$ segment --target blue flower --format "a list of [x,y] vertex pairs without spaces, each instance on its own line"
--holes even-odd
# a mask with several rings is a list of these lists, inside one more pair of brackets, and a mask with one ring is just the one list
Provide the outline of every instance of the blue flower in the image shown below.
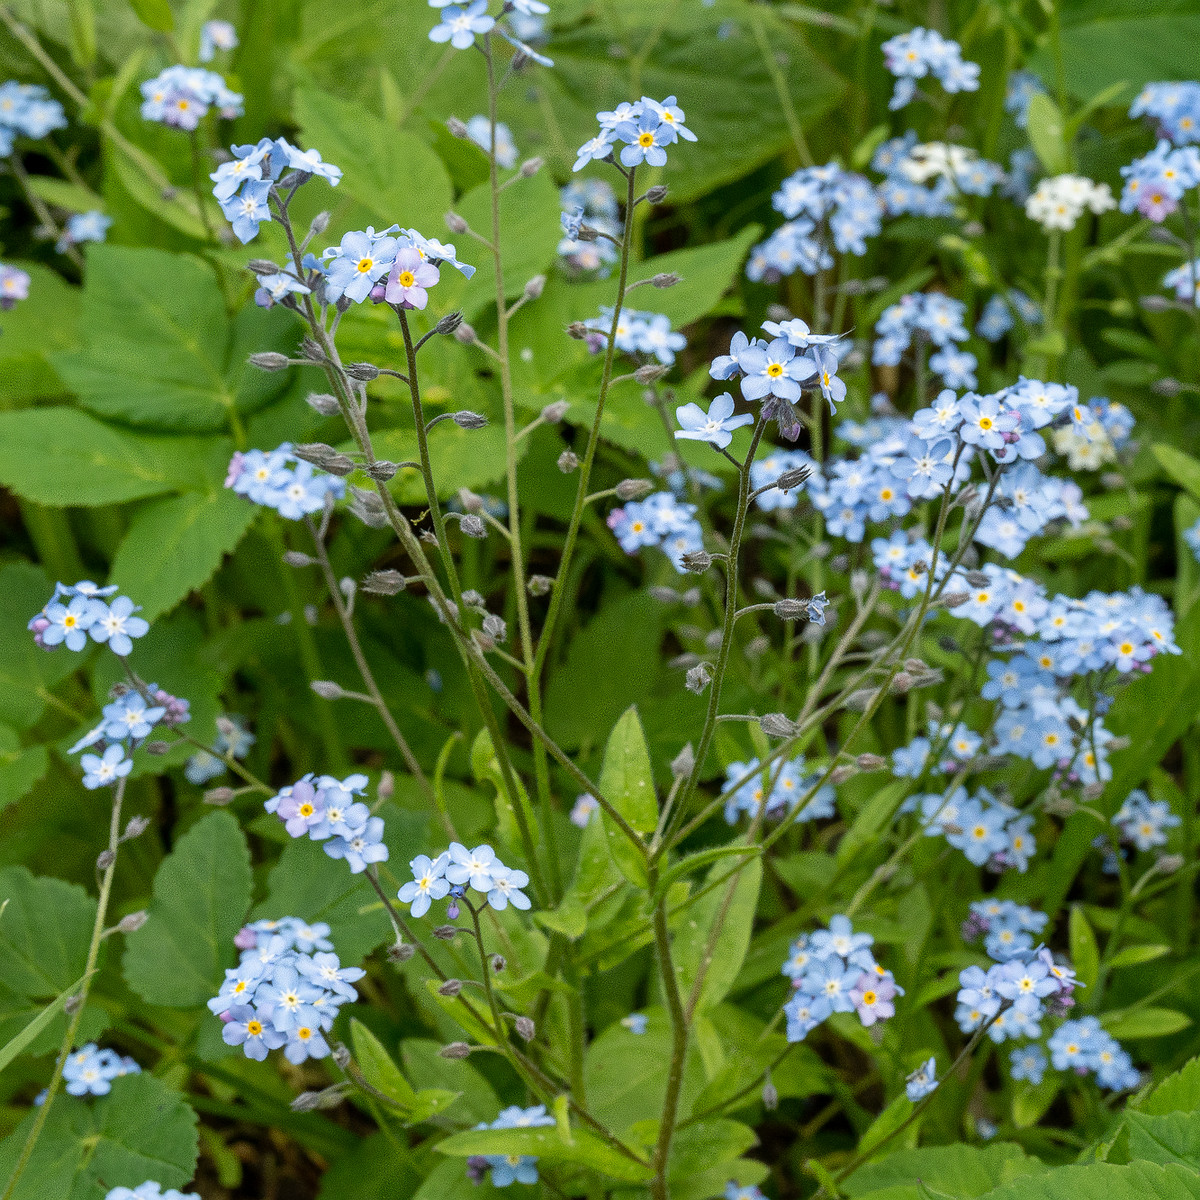
[[631,169],[644,162],[652,166],[666,165],[667,157],[664,147],[676,141],[678,136],[677,130],[670,124],[664,121],[653,111],[644,111],[636,121],[624,121],[614,129],[616,138],[627,143],[621,152],[620,158],[623,165]]
[[525,872],[514,868],[506,868],[501,866],[498,870],[494,867],[491,872],[491,889],[487,894],[487,902],[494,910],[504,910],[510,902],[518,910],[528,910],[531,906],[531,902],[520,889],[528,885],[529,877]]
[[114,220],[98,210],[91,210],[86,212],[73,214],[68,218],[61,237],[56,245],[58,252],[63,253],[69,246],[89,242],[105,242],[108,229]]
[[240,194],[230,196],[221,203],[222,212],[231,223],[234,234],[244,245],[256,237],[260,224],[272,221],[268,200],[272,184],[268,179],[251,179],[246,181]]
[[255,995],[255,1003],[265,1012],[269,1012],[274,1027],[286,1034],[292,1034],[297,1029],[304,1026],[318,1026],[320,1016],[313,1008],[313,1002],[321,996],[321,989],[302,979],[295,966],[285,963],[275,966],[270,982],[258,986]]
[[712,401],[707,414],[694,402],[676,408],[676,416],[681,428],[675,432],[675,439],[705,441],[722,450],[731,444],[733,431],[755,422],[752,414],[733,415],[734,401],[730,393],[724,393]]
[[236,48],[239,43],[235,27],[229,22],[222,20],[209,20],[201,27],[199,58],[200,62],[211,62],[218,50],[228,51]]
[[108,745],[101,756],[85,753],[81,758],[81,764],[86,772],[82,781],[85,788],[92,790],[115,783],[120,778],[127,776],[132,768],[132,760],[125,758],[124,746],[118,744]]
[[573,172],[577,172],[583,169],[589,162],[606,159],[612,152],[613,146],[613,137],[611,131],[602,130],[599,134],[583,144],[578,150],[576,161],[573,167]]
[[305,1024],[295,1026],[291,1031],[284,1050],[285,1057],[294,1065],[298,1065],[310,1058],[316,1059],[328,1057],[332,1051],[321,1032],[319,1025],[315,1023],[311,1025]]
[[493,870],[506,870],[497,858],[491,846],[485,844],[469,850],[459,842],[452,842],[448,850],[449,862],[445,870],[446,879],[453,885],[468,885],[485,894],[493,889]]
[[794,402],[800,400],[803,383],[811,382],[817,370],[811,361],[803,357],[797,357],[796,350],[785,338],[776,338],[768,344],[750,344],[740,352],[737,359],[738,367],[743,373],[741,388],[743,396],[749,400],[761,400],[770,395]]
[[646,1033],[648,1021],[648,1017],[643,1013],[632,1013],[620,1019],[620,1024],[630,1031],[634,1035],[642,1035]]
[[491,1155],[486,1157],[491,1169],[491,1181],[494,1187],[505,1187],[515,1182],[531,1184],[538,1182],[537,1158],[531,1156],[509,1155],[505,1156]]
[[906,1078],[906,1095],[910,1101],[916,1102],[929,1095],[936,1090],[938,1083],[936,1076],[936,1058],[932,1057]]
[[448,859],[448,855],[440,855],[437,860],[431,860],[428,856],[419,855],[409,863],[413,876],[413,881],[405,884],[399,889],[398,898],[401,902],[411,904],[411,915],[416,919],[428,913],[432,900],[444,898],[450,890],[450,882],[444,877]]
[[429,38],[436,43],[450,42],[455,49],[464,49],[473,45],[476,34],[488,33],[495,26],[495,20],[486,14],[487,0],[475,0],[465,9],[452,5],[445,7],[441,14],[441,22],[430,31]]
[[357,967],[342,967],[336,954],[329,952],[314,953],[311,958],[300,958],[297,968],[303,976],[315,985],[344,996],[349,1000],[354,1000],[357,996],[357,990],[350,985],[364,977],[366,971]]
[[156,723],[166,714],[166,708],[161,706],[148,707],[140,693],[130,691],[103,708],[105,720],[104,731],[107,737],[118,740],[128,738],[141,739],[147,737]]
[[325,292],[328,300],[335,301],[344,295],[349,299],[359,303],[366,300],[375,284],[390,269],[399,247],[397,239],[388,235],[375,235],[372,228],[365,231],[353,231],[344,235],[337,250],[325,252],[334,256],[325,279]]
[[123,658],[132,652],[132,639],[144,636],[149,630],[148,622],[134,614],[141,609],[128,597],[118,596],[109,605],[96,601],[95,618],[88,630],[89,635],[98,643],[107,643],[112,651]]
[[370,864],[386,861],[389,856],[389,849],[382,841],[384,826],[382,818],[371,816],[361,828],[349,831],[349,836],[339,836],[325,843],[325,852],[332,858],[344,858],[353,873],[360,873]]
[[685,140],[693,142],[698,140],[696,134],[685,127],[685,113],[676,103],[676,96],[672,95],[660,103],[655,101],[648,97],[643,96],[641,103],[646,109],[655,114],[662,123],[670,127],[677,135]]
[[283,1046],[287,1041],[287,1035],[276,1028],[271,1021],[248,1004],[234,1006],[226,1012],[228,1019],[222,1028],[222,1039],[229,1046],[241,1046],[246,1057],[263,1062],[270,1050]]
[[47,605],[43,614],[48,624],[38,632],[41,643],[47,646],[65,644],[70,651],[81,651],[87,643],[86,635],[106,606],[84,596],[77,595],[70,598],[67,604],[53,602]]
[[287,166],[294,170],[322,177],[333,186],[337,186],[343,174],[341,167],[323,161],[320,152],[314,149],[303,151],[283,141],[284,154]]
[[845,399],[847,390],[846,385],[836,374],[838,367],[838,357],[830,346],[817,344],[811,347],[801,361],[807,360],[815,370],[816,380],[824,397],[829,403],[831,413],[836,411],[836,405]]

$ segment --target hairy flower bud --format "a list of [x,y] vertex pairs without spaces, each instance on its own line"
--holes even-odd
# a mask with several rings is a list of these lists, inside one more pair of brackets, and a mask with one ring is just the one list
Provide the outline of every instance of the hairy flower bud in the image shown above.
[[165,755],[171,748],[171,744],[160,740],[155,740],[145,744],[144,748],[147,753],[157,756]]
[[647,364],[638,368],[634,373],[634,378],[636,382],[642,385],[652,384],[665,376],[670,368],[659,364]]
[[591,331],[585,323],[581,321],[576,321],[569,324],[566,328],[567,335],[576,340],[582,340],[586,339]]
[[343,688],[334,681],[316,680],[311,683],[312,690],[320,697],[327,700],[336,700],[341,698],[346,694]]
[[856,762],[859,768],[866,771],[875,771],[885,768],[888,764],[888,760],[880,755],[869,753],[863,753],[857,756]]
[[267,259],[260,259],[256,258],[249,261],[247,264],[248,269],[253,273],[257,275],[271,275],[278,274],[280,270],[279,266],[271,260]]
[[769,713],[760,718],[759,725],[763,732],[769,736],[786,738],[792,736],[797,732],[799,727],[782,713]]
[[507,640],[507,623],[498,615],[489,613],[484,619],[482,625],[483,632],[495,643],[501,644]]
[[477,340],[477,334],[473,327],[465,321],[462,321],[455,330],[453,335],[458,342],[465,345],[473,345]]
[[442,335],[449,335],[455,333],[463,323],[463,315],[461,311],[454,311],[441,318],[435,327],[435,333]]
[[284,354],[269,351],[252,354],[247,358],[250,365],[266,371],[276,371],[287,369],[290,364],[290,359]]
[[290,1107],[293,1112],[302,1113],[334,1108],[341,1104],[350,1090],[350,1085],[345,1082],[340,1082],[318,1091],[303,1091],[290,1102]]
[[707,570],[712,565],[713,559],[712,555],[702,549],[685,553],[682,557],[681,562],[686,571],[697,573],[701,573]]
[[462,409],[452,414],[453,423],[462,428],[472,430],[485,427],[488,423],[488,419],[481,414]]
[[465,1059],[471,1054],[471,1047],[465,1042],[457,1041],[443,1046],[439,1052],[439,1056],[450,1059]]
[[115,861],[116,856],[114,851],[106,848],[98,856],[96,862],[96,869],[99,871],[105,871],[109,869]]
[[1178,854],[1163,854],[1157,860],[1155,864],[1155,869],[1161,873],[1170,874],[1179,871],[1185,864],[1185,860],[1183,856]]
[[773,606],[773,611],[776,616],[785,621],[797,620],[807,612],[807,604],[793,598],[784,598],[777,601]]
[[400,468],[397,463],[381,460],[363,466],[364,473],[374,481],[386,483],[394,477]]
[[236,794],[232,788],[225,786],[220,786],[207,790],[203,795],[204,803],[214,806],[224,806],[235,800]]
[[1182,385],[1178,380],[1169,377],[1165,377],[1154,381],[1151,385],[1151,390],[1157,394],[1173,397],[1179,394],[1182,389]]
[[496,973],[502,972],[506,969],[507,965],[506,959],[500,954],[494,954],[491,958],[490,963],[492,971]]
[[456,979],[449,979],[440,985],[437,990],[439,995],[446,997],[455,997],[459,995],[463,987],[462,982]]
[[689,741],[670,763],[673,778],[680,778],[690,775],[695,766],[695,753],[691,743]]
[[460,119],[455,116],[450,116],[446,122],[447,129],[453,137],[460,139],[468,139],[470,135],[467,125]]
[[123,842],[135,839],[145,832],[150,823],[148,818],[138,815],[130,818],[120,839]]
[[379,368],[368,362],[354,362],[344,367],[346,375],[359,382],[371,382],[377,379],[380,374]]
[[455,925],[444,925],[435,928],[433,932],[434,937],[440,940],[451,940],[459,934],[460,930]]
[[402,963],[407,961],[415,955],[417,949],[412,944],[400,942],[397,942],[390,947],[387,953],[388,960],[395,963]]
[[362,589],[367,593],[386,596],[395,595],[406,587],[406,577],[394,568],[370,572],[362,581]]
[[568,449],[563,451],[557,459],[557,465],[560,471],[565,474],[571,473],[577,469],[579,465],[579,460],[576,454],[572,451]]
[[767,1111],[773,1111],[778,1108],[779,1100],[779,1094],[777,1089],[768,1075],[764,1083],[762,1091],[762,1100],[764,1107]]
[[1140,297],[1140,304],[1147,312],[1156,313],[1164,312],[1173,307],[1173,303],[1166,297],[1159,295],[1144,295]]
[[524,161],[520,167],[519,172],[522,177],[529,178],[537,174],[544,165],[545,160],[540,157],[534,157]]
[[538,574],[530,576],[527,582],[527,589],[532,596],[539,597],[548,594],[553,585],[553,579],[548,576]]
[[655,185],[648,190],[646,194],[646,200],[651,204],[660,204],[666,199],[668,192],[668,188],[663,185]]
[[457,213],[451,211],[446,214],[445,218],[445,222],[449,230],[453,233],[460,235],[468,233],[470,228],[468,222]]
[[321,211],[311,220],[309,232],[310,236],[317,236],[325,232],[330,222],[332,214],[328,211]]
[[957,592],[953,593],[945,593],[940,599],[940,603],[942,607],[953,609],[962,605],[971,599],[970,593],[962,592]]
[[877,694],[878,689],[874,687],[868,687],[854,690],[845,698],[845,708],[855,711],[865,711]]
[[544,422],[550,424],[557,424],[564,418],[570,407],[569,401],[559,400],[545,406],[540,413],[540,419]]
[[486,527],[482,518],[474,514],[464,514],[459,521],[460,529],[465,536],[477,539],[482,539],[486,537]]
[[144,910],[140,910],[129,914],[122,918],[117,925],[117,929],[121,932],[126,934],[135,932],[145,924],[148,918],[148,913]]
[[334,1042],[332,1049],[332,1056],[335,1063],[341,1070],[345,1071],[349,1066],[351,1062],[351,1055],[349,1049],[341,1042]]
[[637,500],[651,493],[655,486],[651,481],[643,479],[630,479],[623,480],[616,485],[615,491],[617,498],[623,502]]
[[306,401],[315,411],[324,416],[331,416],[339,413],[339,405],[337,400],[334,396],[327,394],[310,393]]
[[652,286],[659,289],[664,289],[672,287],[676,285],[682,281],[682,276],[674,272],[663,272],[653,276],[650,281]]
[[525,299],[530,301],[538,299],[542,295],[548,278],[543,274],[538,274],[531,278],[525,285],[523,294]]
[[855,776],[858,772],[858,768],[852,764],[845,764],[837,767],[830,773],[830,780],[835,786],[843,783]]
[[283,558],[283,562],[287,565],[296,568],[306,567],[315,564],[317,560],[302,552],[289,550],[284,553]]
[[711,680],[712,666],[705,662],[692,667],[686,672],[685,685],[687,689],[697,695],[701,695]]
[[514,1023],[514,1027],[519,1036],[526,1042],[531,1042],[536,1034],[536,1026],[534,1021],[527,1016],[522,1015],[515,1018]]

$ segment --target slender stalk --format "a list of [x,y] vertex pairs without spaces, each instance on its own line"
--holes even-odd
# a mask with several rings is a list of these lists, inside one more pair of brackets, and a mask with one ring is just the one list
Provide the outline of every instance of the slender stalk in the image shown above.
[[[56,241],[61,238],[63,230],[51,213],[42,198],[34,191],[19,155],[14,152],[8,160],[11,170],[28,202],[44,228],[51,234]],[[84,263],[83,256],[75,245],[68,242],[62,251],[76,267],[82,270]]]
[[[677,1118],[685,1064],[688,1034],[687,1022],[672,955],[665,895],[655,907],[653,921],[655,945],[672,1031],[672,1048],[659,1132],[653,1155],[654,1178],[650,1185],[651,1196],[656,1200],[670,1200],[667,1179],[667,1166]],[[657,879],[652,877],[651,884],[652,890]]]
[[65,1064],[74,1045],[88,996],[106,926],[108,908],[120,841],[122,807],[127,779],[120,778],[114,788],[107,850],[108,862],[102,874],[95,918],[86,961],[84,979],[60,1047],[53,1073],[42,1104],[38,1109],[35,1119],[0,1200],[10,1200],[20,1179],[27,1167],[47,1120],[51,1107],[62,1081]]

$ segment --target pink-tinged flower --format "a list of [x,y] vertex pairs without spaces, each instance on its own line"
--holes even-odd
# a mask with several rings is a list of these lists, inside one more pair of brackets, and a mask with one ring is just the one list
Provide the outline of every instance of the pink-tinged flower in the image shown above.
[[876,978],[870,973],[864,972],[850,994],[851,999],[863,1025],[869,1027],[881,1019],[887,1019],[894,1015],[895,1009],[893,1001],[897,991],[895,984],[889,973]]
[[1137,208],[1142,214],[1154,222],[1161,222],[1179,206],[1177,200],[1169,195],[1162,188],[1150,188],[1138,199]]
[[323,820],[325,815],[325,801],[324,794],[315,790],[310,782],[302,781],[294,785],[289,795],[280,800],[277,810],[277,815],[284,820],[287,831],[292,837],[302,837]]
[[240,451],[235,451],[228,466],[226,478],[224,482],[224,487],[228,488],[232,488],[242,473],[244,465],[244,457]]
[[424,309],[428,301],[427,289],[437,284],[440,278],[440,273],[437,267],[423,260],[418,250],[412,246],[399,251],[388,275],[385,297],[387,302],[411,309]]

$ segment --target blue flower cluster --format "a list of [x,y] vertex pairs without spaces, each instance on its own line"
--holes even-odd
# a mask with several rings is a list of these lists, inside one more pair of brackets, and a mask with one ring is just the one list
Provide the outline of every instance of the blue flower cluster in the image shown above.
[[165,69],[158,75],[142,83],[140,89],[143,98],[141,113],[143,119],[194,132],[211,108],[215,108],[221,117],[231,120],[244,114],[244,97],[231,90],[221,75],[203,68],[175,65]]
[[573,171],[582,170],[589,162],[610,159],[618,143],[622,144],[618,159],[624,168],[633,169],[642,164],[660,167],[667,163],[666,148],[680,139],[696,142],[697,136],[686,127],[684,113],[673,94],[660,103],[645,96],[639,101],[621,103],[615,110],[598,112],[597,117],[601,132],[579,148]]
[[1052,1065],[1059,1070],[1072,1070],[1081,1075],[1094,1074],[1097,1082],[1101,1087],[1114,1091],[1133,1090],[1141,1084],[1141,1075],[1133,1065],[1129,1055],[1110,1034],[1102,1028],[1098,1018],[1090,1016],[1065,1022],[1051,1036],[1048,1042]]
[[697,509],[695,505],[679,501],[671,491],[653,493],[642,501],[634,501],[609,512],[607,522],[625,553],[632,555],[643,547],[656,546],[662,549],[680,574],[684,571],[682,560],[685,554],[703,549],[703,530],[695,516]]
[[955,1018],[964,1033],[973,1033],[984,1027],[993,1043],[1041,1036],[1041,1021],[1047,1017],[1061,1015],[1069,1006],[1062,1003],[1069,999],[1073,1005],[1074,973],[1069,967],[1055,962],[1049,950],[1043,946],[1036,949],[1018,944],[1030,941],[1027,933],[1014,937],[1014,944],[1006,949],[1004,958],[987,968],[972,965],[960,972]]
[[[526,1155],[490,1155],[486,1156],[472,1156],[466,1161],[468,1176],[476,1185],[489,1175],[493,1187],[506,1187],[515,1182],[529,1184],[538,1183],[537,1157]],[[555,1118],[548,1114],[543,1104],[525,1109],[513,1105],[503,1110],[492,1123],[483,1122],[475,1126],[475,1130],[496,1130],[550,1126],[555,1125]]]
[[888,108],[896,110],[908,104],[916,94],[916,80],[931,75],[939,80],[946,91],[952,93],[978,90],[980,64],[964,60],[960,43],[943,37],[934,30],[919,27],[887,40],[882,46],[886,68],[897,79]]
[[772,199],[773,207],[787,218],[787,222],[751,251],[746,270],[749,279],[775,281],[798,270],[810,275],[834,266],[828,245],[828,236],[839,253],[866,254],[866,238],[880,234],[883,207],[869,179],[831,163],[824,166],[800,169],[784,180]]
[[[967,919],[963,923],[961,932],[964,941],[969,942],[985,937],[985,952],[996,962],[1005,962],[1015,953],[1033,949],[1033,936],[1042,934],[1050,920],[1047,914],[1010,900],[993,898],[971,902]],[[1070,1008],[1064,995],[1063,1003]]]
[[1010,73],[1006,85],[1004,104],[1005,110],[1013,116],[1014,121],[1018,128],[1023,129],[1028,127],[1029,107],[1035,95],[1045,94],[1046,90],[1038,76],[1030,71],[1018,70]]
[[35,644],[44,649],[52,649],[61,644],[76,652],[84,650],[89,636],[94,642],[106,644],[118,655],[124,657],[132,652],[132,639],[143,637],[149,631],[149,624],[142,618],[135,615],[141,609],[130,598],[121,595],[108,602],[108,598],[118,591],[117,585],[101,587],[86,579],[74,585],[56,583],[53,597],[29,622],[27,628],[33,633]]
[[1095,470],[1117,459],[1118,453],[1128,445],[1134,424],[1133,415],[1125,406],[1102,397],[1094,397],[1084,405],[1071,405],[1072,421],[1053,430],[1054,451],[1068,458],[1068,466],[1074,470],[1088,469]]
[[927,217],[954,216],[957,202],[967,195],[987,196],[1006,180],[1003,170],[996,164],[980,158],[973,150],[957,145],[942,143],[917,144],[915,132],[910,131],[903,136],[886,141],[876,150],[871,163],[873,169],[886,175],[877,192],[889,215],[908,214]]
[[615,193],[606,181],[598,179],[575,180],[561,189],[560,195],[562,208],[561,223],[564,235],[558,246],[558,252],[570,272],[575,275],[595,273],[597,277],[606,278],[619,255],[613,239],[621,239],[623,228]]
[[1177,145],[1200,142],[1200,82],[1165,82],[1147,84],[1133,103],[1129,111],[1130,117],[1150,116],[1157,121],[1159,134]]
[[[926,836],[943,836],[948,844],[960,850],[972,864],[997,872],[1013,867],[1023,873],[1036,849],[1036,842],[1032,832],[1033,817],[999,800],[984,787],[969,797],[965,787],[959,786],[950,795],[934,794],[915,795],[906,799],[900,811],[911,811],[919,808]],[[966,743],[973,747],[964,757],[968,760],[981,743],[980,737],[960,725]]]
[[818,1025],[835,1012],[857,1012],[863,1025],[868,1027],[895,1014],[894,998],[905,993],[896,983],[891,973],[876,962],[870,948],[875,940],[871,935],[853,930],[850,919],[843,915],[834,915],[827,929],[801,935],[792,945],[781,972],[792,980],[795,993],[783,1008],[787,1019],[786,1036],[789,1042],[802,1041]]
[[[686,338],[680,333],[673,331],[670,319],[664,315],[622,308],[616,329],[615,347],[625,353],[651,356],[664,366],[673,365],[678,352],[686,347]],[[587,342],[593,353],[602,352],[612,328],[613,308],[600,307],[600,317],[587,319],[583,324],[588,331]]]
[[40,140],[55,129],[66,127],[68,123],[62,105],[51,97],[44,87],[9,80],[0,85],[0,159],[9,156],[13,151],[17,135]]
[[[778,818],[795,809],[803,798],[817,785],[823,771],[806,771],[805,757],[800,755],[783,764],[761,767],[758,758],[745,762],[732,762],[727,766],[724,790],[728,790],[747,775],[752,776],[733,791],[726,801],[724,816],[729,825],[736,824],[742,811],[754,817],[762,810],[767,818]],[[795,818],[801,822],[835,817],[835,789],[827,782],[816,790]],[[816,600],[823,601],[823,593]]]
[[1137,851],[1146,851],[1166,844],[1168,837],[1167,830],[1181,824],[1181,818],[1170,811],[1170,807],[1165,801],[1152,801],[1144,791],[1135,788],[1126,799],[1112,819],[1112,823],[1119,829],[1121,840],[1130,843]]
[[193,1192],[185,1193],[173,1188],[162,1189],[162,1185],[155,1181],[147,1181],[133,1188],[119,1186],[109,1190],[103,1200],[201,1200],[200,1194]]
[[1121,211],[1127,213],[1137,212],[1154,222],[1161,223],[1178,208],[1187,191],[1200,185],[1200,149],[1193,145],[1173,149],[1167,140],[1161,140],[1154,150],[1120,169],[1125,182],[1119,205]]
[[62,1076],[67,1093],[74,1096],[95,1095],[99,1096],[109,1094],[113,1079],[127,1075],[140,1073],[141,1068],[133,1058],[121,1055],[111,1049],[101,1049],[94,1043],[89,1043],[68,1055],[63,1067]]
[[310,463],[296,457],[292,443],[284,443],[272,451],[235,452],[230,462],[224,486],[262,506],[271,508],[287,519],[299,520],[324,508],[329,495],[335,500],[344,498],[346,486],[343,479],[320,472]]
[[56,249],[60,254],[69,247],[88,242],[102,242],[106,240],[108,228],[112,225],[112,219],[98,210],[90,210],[86,212],[71,214],[66,221],[63,231],[56,244]]
[[[876,340],[873,347],[872,360],[876,365],[897,366],[913,342],[914,336],[919,333],[937,348],[928,361],[930,369],[940,376],[946,388],[973,388],[977,382],[974,372],[979,362],[973,354],[956,349],[954,343],[966,341],[970,335],[965,325],[966,307],[962,302],[940,293],[913,293],[901,297],[900,301],[885,310],[875,325]],[[924,353],[923,349],[918,343],[917,352]]]
[[324,851],[333,859],[345,859],[352,873],[361,873],[370,865],[388,860],[389,850],[382,840],[384,829],[383,819],[372,815],[366,804],[354,798],[364,795],[368,782],[366,775],[354,774],[342,780],[326,775],[316,777],[311,772],[264,802],[264,808],[282,820],[290,837],[324,842]]
[[363,231],[351,231],[344,235],[338,245],[326,249],[319,261],[313,254],[305,256],[304,265],[322,275],[324,300],[332,303],[344,298],[360,304],[368,299],[410,309],[424,309],[428,301],[427,291],[440,281],[439,263],[445,263],[457,269],[469,280],[475,272],[475,268],[458,260],[455,247],[425,237],[414,229],[402,230],[397,224],[377,232],[371,227]]
[[342,967],[328,936],[330,927],[323,923],[308,925],[294,917],[257,921],[241,929],[234,942],[241,952],[239,966],[225,971],[225,979],[217,995],[208,1001],[208,1008],[224,1022],[222,1037],[226,1044],[241,1047],[246,1057],[262,1062],[270,1050],[283,1047],[286,1059],[293,1064],[328,1056],[331,1048],[323,1035],[331,1029],[340,1006],[357,999],[357,991],[352,985],[366,974],[359,967]]
[[412,916],[419,918],[427,913],[433,901],[451,896],[447,914],[452,921],[459,915],[458,901],[466,898],[467,887],[484,895],[486,904],[498,911],[506,909],[510,903],[517,909],[528,910],[532,904],[522,890],[530,881],[525,871],[505,866],[497,857],[491,846],[485,844],[470,849],[454,841],[448,849],[432,859],[420,854],[409,863],[414,879],[400,888],[397,899],[409,905]]
[[755,503],[763,511],[787,510],[797,507],[800,493],[814,478],[820,481],[820,471],[815,461],[803,451],[774,449],[766,459],[757,460],[751,464],[750,473],[751,488],[755,491],[772,483],[786,472],[803,468],[809,469],[809,478],[797,487],[785,492],[776,487],[763,492],[756,497]]
[[183,771],[187,780],[198,787],[224,773],[227,768],[222,755],[228,754],[237,759],[245,759],[257,739],[246,727],[244,718],[236,715],[225,715],[217,720],[217,734],[212,751],[202,750],[190,756]]
[[28,298],[31,280],[28,273],[12,265],[0,263],[0,311],[9,311],[18,302]]
[[998,293],[991,296],[985,304],[975,327],[975,334],[988,342],[997,342],[1014,327],[1014,314],[1027,326],[1041,325],[1042,317],[1040,307],[1019,289],[1013,288],[1002,294]]

